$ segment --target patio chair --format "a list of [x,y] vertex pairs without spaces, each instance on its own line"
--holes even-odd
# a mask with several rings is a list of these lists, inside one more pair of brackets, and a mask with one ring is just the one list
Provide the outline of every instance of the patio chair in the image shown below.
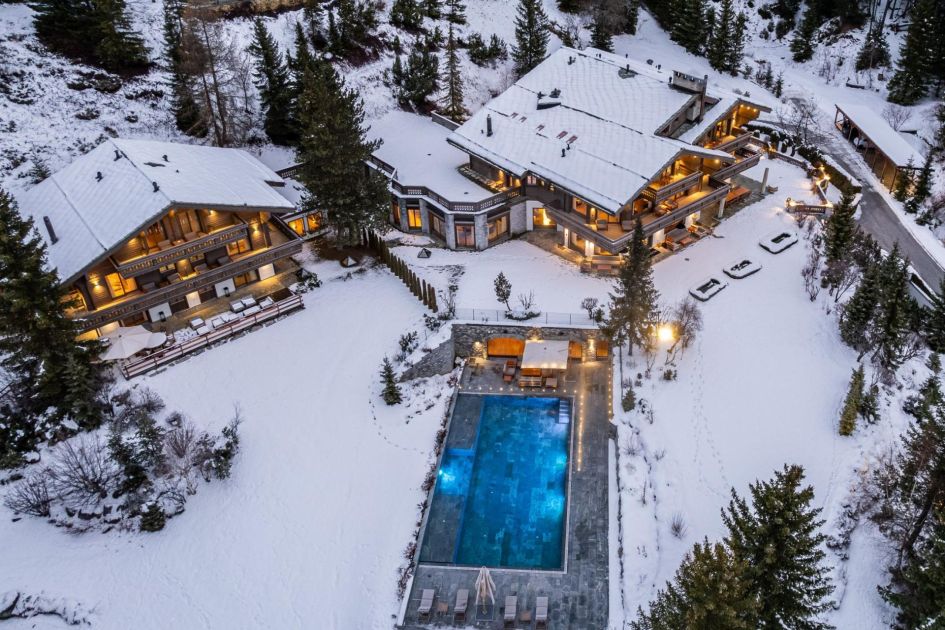
[[429,621],[431,614],[435,593],[434,589],[424,589],[422,592],[421,601],[418,610],[418,614],[421,620]]
[[241,301],[237,300],[238,301],[231,302],[230,305],[231,310],[235,313],[239,313],[243,311],[245,307]]
[[196,329],[205,324],[205,322],[201,317],[197,317],[190,320],[189,323],[190,327]]
[[547,628],[548,612],[548,604],[549,598],[546,596],[541,596],[536,598],[536,607],[535,620],[536,628]]
[[241,301],[244,307],[248,308],[256,305],[257,303],[253,296],[246,296]]
[[258,305],[263,309],[268,308],[274,305],[274,300],[270,297],[266,297],[259,301]]
[[246,316],[250,316],[254,315],[258,313],[262,310],[258,305],[255,305],[245,309],[244,314]]
[[512,628],[515,624],[517,613],[517,596],[506,596],[505,601],[503,620],[504,620],[504,628]]
[[214,329],[218,328],[222,326],[227,322],[221,317],[216,317],[211,320],[210,325]]
[[454,623],[459,622],[466,622],[466,613],[468,605],[469,595],[469,589],[459,589],[456,595],[456,599],[454,607],[454,614],[453,619]]
[[558,380],[556,376],[545,377],[545,387],[555,389],[558,387]]

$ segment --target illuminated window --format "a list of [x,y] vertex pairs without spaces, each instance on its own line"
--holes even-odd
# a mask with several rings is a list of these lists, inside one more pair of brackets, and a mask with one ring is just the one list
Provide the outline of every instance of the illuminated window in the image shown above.
[[227,246],[227,251],[230,256],[245,252],[250,250],[250,244],[247,238],[243,238],[233,242],[229,243]]
[[475,248],[475,240],[474,225],[470,224],[457,224],[455,228],[456,238],[456,246],[462,248]]
[[289,227],[300,236],[304,234],[305,228],[304,223],[302,219],[298,219],[288,222]]
[[112,273],[105,276],[107,287],[112,298],[117,298],[123,296],[127,293],[136,290],[137,286],[134,278],[124,279],[119,273]]
[[311,232],[316,231],[320,226],[320,221],[321,217],[317,214],[309,214],[306,218],[308,226],[308,230]]
[[421,213],[419,208],[407,208],[408,228],[412,230],[417,230],[422,228],[422,220]]
[[491,220],[487,222],[488,232],[488,238],[490,242],[507,234],[509,230],[509,216],[506,214]]
[[393,200],[392,205],[392,215],[394,224],[399,227],[401,223],[401,215],[399,202]]

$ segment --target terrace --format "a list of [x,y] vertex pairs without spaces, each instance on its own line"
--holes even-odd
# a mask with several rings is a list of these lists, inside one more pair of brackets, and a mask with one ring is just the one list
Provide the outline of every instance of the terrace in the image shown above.
[[[613,428],[610,422],[611,362],[571,359],[556,389],[543,388],[529,389],[525,398],[519,385],[504,380],[504,357],[486,359],[471,359],[463,373],[453,407],[438,479],[423,527],[419,557],[410,592],[405,596],[402,628],[424,628],[432,625],[466,627],[467,622],[490,628],[504,627],[505,597],[517,597],[514,627],[531,627],[538,597],[549,597],[547,627],[605,628],[607,624],[609,604],[608,503],[608,441]],[[497,405],[505,411],[501,423],[516,427],[499,451],[487,445],[481,453],[477,448],[482,441],[489,443],[489,420]],[[494,605],[475,606],[475,585],[480,563],[488,566],[496,587]],[[451,484],[465,481],[451,476],[462,469],[456,457],[475,457],[476,479],[469,478],[469,497],[458,503]],[[528,420],[515,413],[543,413],[541,409],[554,406],[559,401],[547,428],[529,437]],[[470,592],[466,621],[455,622],[452,607],[460,588]],[[563,491],[543,500],[553,484],[542,481],[531,491],[523,486],[559,474],[567,475]],[[484,546],[478,534],[456,536],[456,527],[484,527],[499,536]],[[431,615],[420,617],[420,595],[429,588],[435,592]],[[561,546],[548,522],[556,513],[563,522]],[[483,500],[509,502],[506,509],[481,510]],[[476,494],[476,484],[497,484],[495,493]],[[487,482],[489,461],[503,471],[503,475]],[[505,479],[506,471],[526,474],[527,479]],[[536,528],[548,530],[537,548]],[[467,515],[457,526],[455,517],[465,508]],[[516,440],[523,440],[533,446],[518,449]],[[564,438],[564,456],[555,443]],[[517,412],[522,408],[539,407],[538,411]],[[565,430],[563,438],[552,435]],[[469,509],[480,515],[472,519]]]

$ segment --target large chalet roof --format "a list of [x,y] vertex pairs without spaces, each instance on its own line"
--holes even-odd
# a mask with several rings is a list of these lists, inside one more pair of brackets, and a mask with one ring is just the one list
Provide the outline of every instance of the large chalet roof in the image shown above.
[[[582,51],[562,47],[507,90],[491,101],[448,137],[451,143],[519,176],[529,172],[557,183],[601,209],[615,213],[641,190],[661,169],[681,153],[691,153],[728,162],[733,160],[730,154],[694,146],[655,134],[657,129],[687,106],[693,96],[669,86],[669,75],[618,56],[589,49]],[[492,136],[487,134],[487,117],[491,118]]]
[[848,103],[840,103],[835,106],[859,128],[860,132],[871,140],[885,156],[898,167],[907,167],[911,161],[913,167],[920,168],[925,161],[925,157],[894,129],[879,115],[869,107],[864,105]]
[[[32,217],[48,248],[50,265],[57,269],[62,280],[68,282],[88,266],[122,243],[137,231],[158,218],[171,206],[202,207],[236,210],[252,208],[276,212],[289,212],[295,206],[273,187],[284,184],[282,178],[243,150],[209,147],[156,141],[114,139],[108,140],[18,197],[21,212]],[[47,217],[57,238],[54,244],[46,225]]]

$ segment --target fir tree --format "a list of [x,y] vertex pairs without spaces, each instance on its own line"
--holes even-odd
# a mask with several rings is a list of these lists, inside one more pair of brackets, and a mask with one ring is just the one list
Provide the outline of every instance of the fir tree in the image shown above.
[[758,605],[746,579],[747,564],[737,558],[722,543],[710,543],[706,538],[703,543],[696,543],[691,552],[687,554],[676,573],[674,580],[658,593],[647,612],[639,611],[637,620],[630,623],[631,630],[754,630]]
[[888,66],[890,61],[890,55],[883,28],[881,23],[875,23],[868,32],[858,53],[855,66],[857,71],[862,71],[879,67]]
[[581,8],[581,2],[578,0],[557,0],[558,9],[565,13],[571,13],[573,14],[579,12]]
[[671,38],[682,46],[690,53],[699,54],[705,45],[705,25],[706,9],[705,0],[680,0],[676,10],[676,15],[671,32]]
[[408,56],[403,71],[402,83],[398,95],[402,104],[410,104],[421,109],[428,108],[428,100],[439,88],[439,60],[435,54],[418,40]]
[[255,77],[264,114],[264,129],[271,140],[277,144],[285,145],[294,143],[297,139],[297,124],[294,119],[293,104],[293,97],[289,72],[277,44],[269,32],[261,18],[257,18],[254,23],[254,39],[248,50],[255,59]]
[[446,0],[446,18],[450,24],[461,25],[466,23],[465,8],[464,0]]
[[436,20],[441,18],[442,14],[440,3],[440,0],[422,0],[422,4],[423,14],[428,18]]
[[[400,55],[399,53],[395,54],[395,58],[391,68],[391,80],[393,85],[397,88],[402,88],[404,80],[404,70]],[[394,92],[399,94],[400,89],[395,89]]]
[[[736,18],[731,0],[722,0],[721,7],[710,38],[708,43],[706,55],[711,66],[718,71],[733,71],[730,65],[735,44],[735,27]],[[737,66],[733,69],[737,71]]]
[[816,630],[830,628],[817,618],[831,607],[828,598],[833,590],[823,560],[825,555],[821,548],[826,536],[818,531],[824,521],[818,519],[821,509],[810,507],[815,494],[810,486],[801,487],[804,477],[803,467],[786,465],[782,471],[777,471],[773,480],[750,484],[751,506],[732,490],[732,499],[727,510],[723,511],[722,517],[728,531],[727,543],[736,558],[746,564],[746,581],[760,606],[755,627],[762,629]]
[[468,113],[464,106],[463,84],[459,59],[453,25],[449,25],[446,50],[446,93],[444,97],[444,106],[442,113],[453,121],[462,122],[466,117]]
[[726,68],[731,75],[735,77],[741,65],[744,55],[744,50],[747,27],[747,18],[743,12],[739,12],[736,18],[731,37],[731,42],[726,60]]
[[141,516],[139,527],[140,531],[147,532],[154,532],[162,530],[166,523],[166,516],[162,508],[156,503],[152,502]]
[[36,441],[61,430],[64,421],[70,419],[83,429],[95,428],[100,423],[102,414],[101,396],[104,374],[100,363],[95,362],[99,346],[97,342],[75,340],[81,330],[63,312],[66,296],[55,271],[48,268],[45,245],[30,220],[21,217],[11,196],[0,189],[0,275],[4,280],[0,299],[0,365],[9,378],[7,402],[0,411],[0,460],[12,461],[10,455],[31,450]]
[[878,360],[881,366],[888,370],[895,370],[903,361],[903,352],[911,325],[911,312],[913,301],[909,294],[909,279],[908,264],[900,255],[898,245],[894,245],[892,252],[879,263],[879,277],[880,297],[877,311],[872,327],[871,342],[874,348],[873,358]]
[[423,20],[423,16],[422,9],[417,2],[417,0],[394,0],[390,10],[389,20],[392,25],[411,31],[416,31],[421,27]]
[[527,73],[540,63],[546,57],[549,35],[547,29],[548,20],[540,0],[519,0],[515,25],[515,33],[516,43],[512,50],[512,54],[517,74],[521,76]]
[[169,84],[171,95],[171,105],[177,128],[184,133],[196,137],[205,137],[208,131],[205,118],[202,114],[194,96],[194,79],[184,69],[181,48],[184,0],[166,0],[164,4],[164,21],[163,28],[164,50],[170,76]]
[[855,429],[857,416],[859,415],[864,393],[864,372],[862,364],[853,371],[848,390],[841,413],[839,424],[839,434],[843,436],[847,436],[851,435]]
[[854,294],[844,306],[840,326],[841,338],[846,344],[860,353],[860,358],[871,347],[870,338],[870,328],[879,303],[880,295],[879,264],[871,264],[866,269]]
[[639,19],[639,0],[630,0],[627,2],[624,22],[624,32],[630,35],[635,35],[637,31]]
[[898,609],[896,629],[929,629],[941,627],[942,613],[945,609],[945,508],[938,507],[933,515],[930,535],[922,544],[919,552],[905,559],[902,566],[893,568],[893,579],[891,585],[880,590],[884,598]]
[[651,324],[655,319],[659,294],[654,284],[648,246],[641,222],[638,217],[635,225],[632,239],[628,251],[624,254],[619,274],[613,291],[610,295],[611,303],[609,317],[605,324],[605,329],[612,340],[618,343],[627,342],[631,355],[634,346],[643,346],[647,344]]
[[939,292],[932,296],[932,307],[929,311],[925,321],[925,333],[928,344],[932,351],[938,353],[945,353],[945,276],[939,283]]
[[392,365],[386,356],[383,360],[380,376],[383,386],[382,397],[385,403],[390,406],[398,404],[402,402],[402,394],[398,385]]
[[139,34],[133,31],[127,14],[124,0],[100,0],[89,2],[78,0],[33,0],[29,5],[35,12],[33,19],[37,37],[51,50],[72,57],[84,60],[110,71],[124,71],[143,72],[148,64],[147,51]]
[[932,172],[934,153],[930,152],[923,166],[915,180],[915,184],[913,188],[911,196],[905,205],[905,210],[910,213],[917,213],[921,206],[931,195],[933,180]]
[[813,57],[814,51],[814,38],[817,32],[819,25],[819,20],[816,12],[810,5],[804,15],[802,22],[790,44],[793,60],[797,62],[804,62],[808,61]]
[[613,52],[613,41],[609,21],[603,6],[601,4],[595,12],[591,30],[591,45],[597,49],[609,52]]
[[913,188],[913,171],[914,163],[910,157],[905,169],[901,169],[896,178],[893,192],[893,196],[897,201],[906,202]]
[[389,196],[386,178],[365,167],[365,163],[381,142],[367,140],[362,101],[354,90],[348,88],[331,65],[326,60],[316,60],[304,72],[298,106],[298,117],[301,133],[295,157],[303,166],[297,175],[307,191],[300,204],[304,210],[321,211],[328,224],[335,229],[336,236],[342,244],[357,244],[363,229],[383,229],[389,210]]
[[826,221],[824,229],[824,247],[825,259],[828,264],[841,260],[848,254],[853,244],[858,228],[854,218],[856,209],[853,204],[854,195],[850,193],[843,193],[839,202],[832,210],[830,217]]
[[937,0],[918,0],[912,9],[911,20],[907,35],[902,44],[896,71],[889,83],[888,101],[904,105],[914,104],[926,95],[930,86],[932,77],[936,39],[942,35],[937,33],[935,16],[937,9]]
[[507,310],[511,312],[510,302],[512,287],[510,282],[506,277],[503,272],[500,272],[494,280],[494,290],[497,301],[505,305]]
[[783,71],[778,73],[778,75],[774,83],[773,90],[773,94],[778,98],[782,97],[783,91]]

